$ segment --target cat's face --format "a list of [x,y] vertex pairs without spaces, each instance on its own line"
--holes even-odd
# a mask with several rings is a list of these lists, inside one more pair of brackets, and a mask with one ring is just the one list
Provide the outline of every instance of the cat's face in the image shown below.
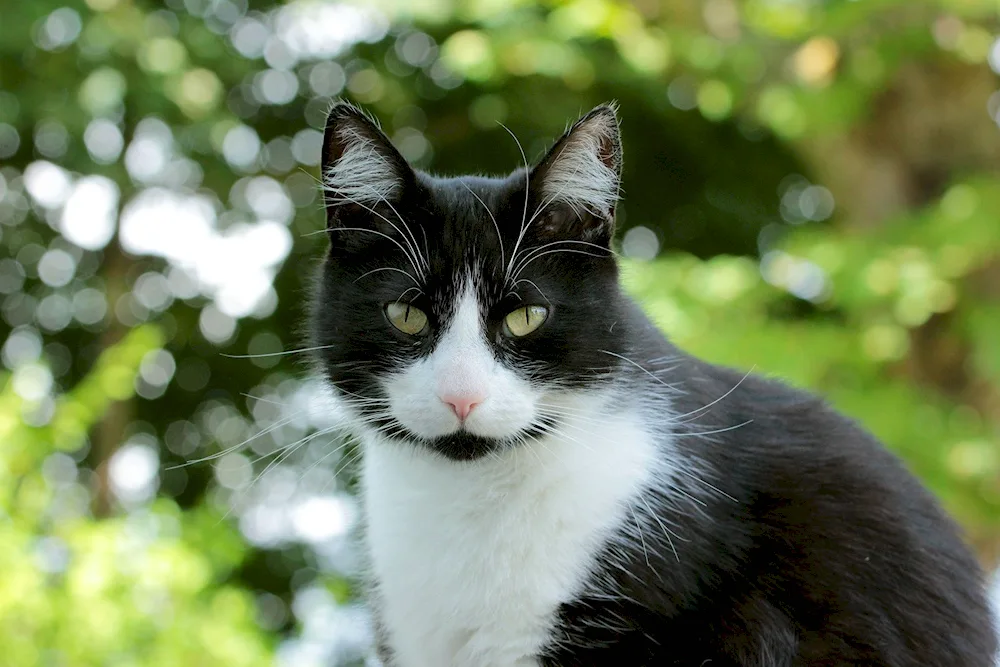
[[577,123],[537,166],[502,179],[471,177],[440,179],[412,170],[377,127],[355,108],[340,104],[331,111],[324,142],[324,171],[330,244],[314,306],[313,333],[325,374],[361,427],[429,447],[453,459],[473,459],[546,433],[558,424],[560,414],[585,409],[585,401],[610,382],[622,331],[616,332],[621,306],[614,259],[609,247],[618,192],[621,153],[614,109],[600,106]]

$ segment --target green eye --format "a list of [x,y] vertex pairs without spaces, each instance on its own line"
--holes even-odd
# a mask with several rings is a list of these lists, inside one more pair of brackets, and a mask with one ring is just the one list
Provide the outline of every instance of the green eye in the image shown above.
[[538,329],[547,318],[548,314],[548,309],[542,306],[526,306],[517,309],[509,313],[504,320],[504,326],[506,333],[515,337],[522,337]]
[[400,331],[409,335],[418,335],[425,331],[428,321],[426,314],[419,309],[409,304],[394,302],[386,305],[385,309],[386,315],[392,325]]

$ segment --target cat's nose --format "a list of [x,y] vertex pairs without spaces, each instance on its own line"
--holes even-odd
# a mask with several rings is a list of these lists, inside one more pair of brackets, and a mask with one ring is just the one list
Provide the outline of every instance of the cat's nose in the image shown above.
[[464,422],[475,407],[483,402],[484,397],[478,394],[469,394],[453,395],[449,394],[441,397],[442,401],[449,406],[460,421]]

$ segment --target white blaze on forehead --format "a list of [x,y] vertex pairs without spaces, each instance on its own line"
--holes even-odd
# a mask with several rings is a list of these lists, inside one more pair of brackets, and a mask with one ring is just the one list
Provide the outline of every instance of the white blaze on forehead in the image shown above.
[[480,307],[474,289],[467,283],[456,303],[451,320],[431,356],[431,360],[437,384],[435,388],[439,396],[476,395],[485,398],[489,392],[488,379],[496,362],[487,344]]
[[[481,308],[474,287],[474,278],[469,278],[461,289],[439,339],[429,355],[418,360],[389,379],[385,386],[393,416],[411,432],[421,437],[430,438],[451,434],[463,428],[472,434],[484,437],[501,438],[512,437],[530,427],[536,414],[540,390],[518,375],[515,369],[500,362],[494,355],[488,340]],[[447,404],[448,399],[473,399],[477,406],[462,423]]]

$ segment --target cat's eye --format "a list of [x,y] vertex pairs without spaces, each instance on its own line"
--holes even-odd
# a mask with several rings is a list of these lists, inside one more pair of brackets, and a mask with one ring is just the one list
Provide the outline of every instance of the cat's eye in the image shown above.
[[505,332],[515,337],[521,337],[533,332],[541,326],[548,317],[548,309],[542,306],[524,306],[509,313],[504,320],[504,324]]
[[386,304],[385,310],[387,318],[394,327],[400,331],[409,335],[419,335],[425,331],[428,323],[428,319],[425,313],[421,310],[409,304],[396,302]]

